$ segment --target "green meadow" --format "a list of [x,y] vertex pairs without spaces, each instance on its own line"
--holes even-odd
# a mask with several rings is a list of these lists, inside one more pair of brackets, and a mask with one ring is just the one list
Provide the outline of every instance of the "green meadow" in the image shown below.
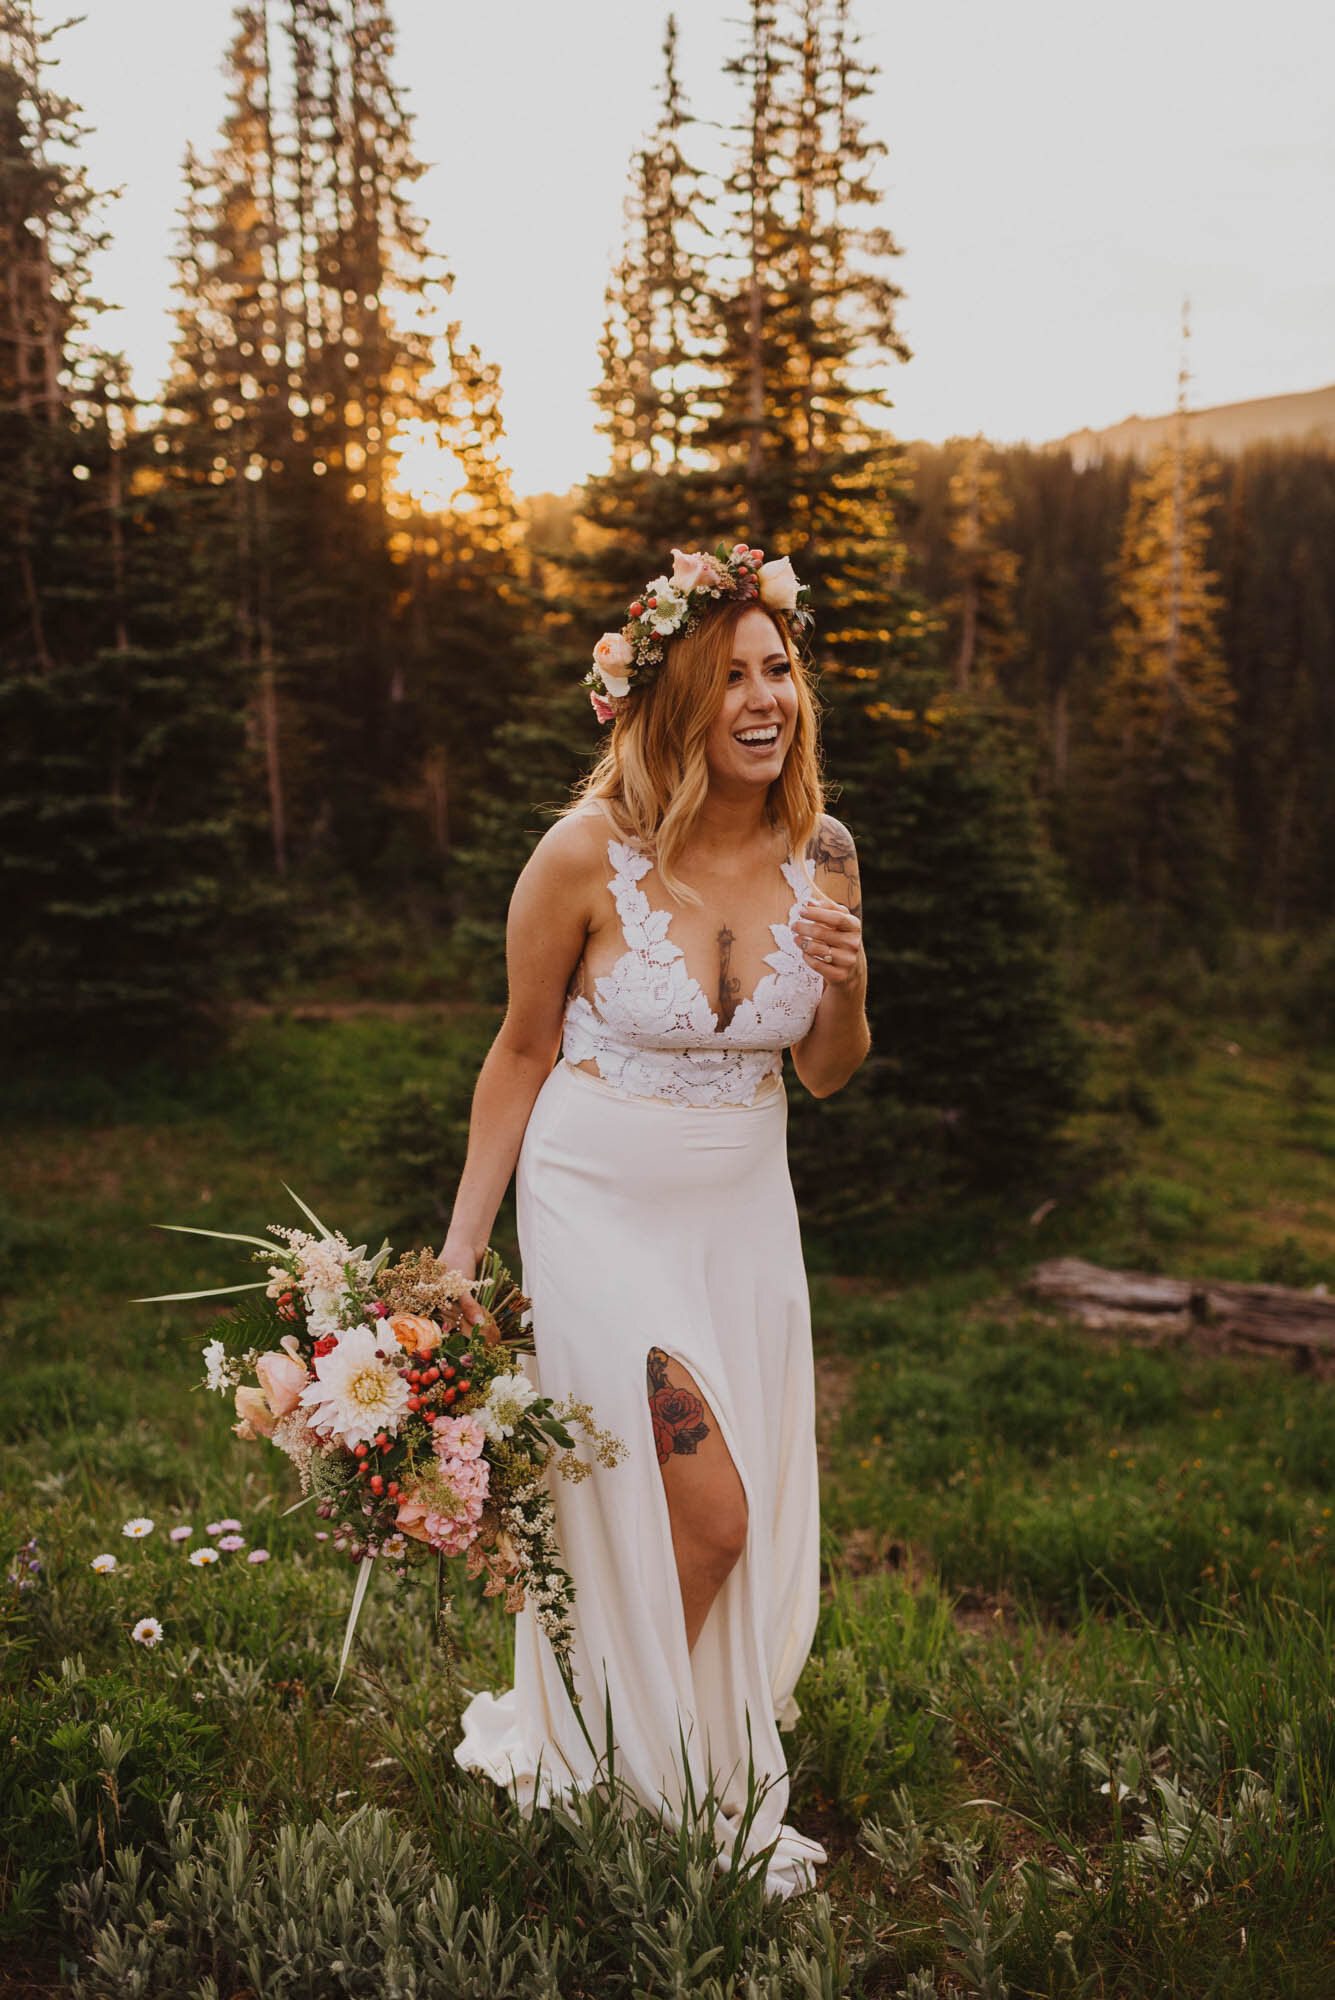
[[[1103,1181],[1022,1204],[893,1222],[855,1260],[836,1238],[809,1239],[823,1449],[824,1602],[791,1745],[794,1821],[831,1851],[817,1893],[767,1904],[755,1871],[719,1876],[702,1831],[669,1832],[607,1788],[568,1811],[528,1819],[451,1759],[462,1692],[507,1676],[509,1624],[492,1602],[456,1597],[457,1672],[434,1636],[430,1588],[374,1591],[339,1694],[332,1693],[353,1572],[297,1498],[280,1454],[233,1438],[226,1406],[197,1387],[208,1305],[139,1305],[136,1296],[248,1278],[244,1248],[154,1231],[155,1220],[246,1231],[293,1219],[284,1179],[356,1240],[439,1241],[489,1012],[423,1009],[248,1019],[224,1060],[196,1070],[10,1077],[0,1181],[0,1283],[5,1369],[0,1457],[4,1646],[0,1683],[0,1964],[12,1992],[194,1996],[697,1996],[711,2000],[824,2000],[824,1996],[1317,1996],[1330,1993],[1335,1913],[1334,1382],[1319,1369],[1090,1333],[1029,1301],[1024,1281],[1041,1256],[1306,1285],[1335,1280],[1335,1057],[1296,1049],[1262,1025],[1159,1011],[1089,1022],[1097,1071],[1083,1138],[1110,1163]],[[209,1567],[188,1562],[220,1520],[237,1520],[243,1545]],[[163,1627],[152,1649],[130,1637],[145,1616]]]

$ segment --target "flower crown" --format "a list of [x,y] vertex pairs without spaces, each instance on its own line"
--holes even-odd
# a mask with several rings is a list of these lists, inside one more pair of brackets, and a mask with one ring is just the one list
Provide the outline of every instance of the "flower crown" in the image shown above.
[[714,553],[673,551],[673,575],[654,578],[628,610],[628,622],[617,632],[605,633],[593,650],[593,666],[584,679],[598,720],[609,721],[630,696],[654,680],[665,659],[667,643],[692,631],[716,600],[756,601],[767,610],[783,614],[793,628],[801,632],[811,624],[810,588],[799,583],[787,556],[766,562],[763,551],[739,542],[730,551],[721,542]]

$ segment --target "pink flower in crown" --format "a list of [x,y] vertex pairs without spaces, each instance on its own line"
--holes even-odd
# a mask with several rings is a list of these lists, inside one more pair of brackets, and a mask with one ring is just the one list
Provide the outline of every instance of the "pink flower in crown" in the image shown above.
[[726,582],[726,574],[715,558],[704,552],[686,552],[673,548],[672,586],[677,592],[688,593],[700,588],[718,588]]
[[627,671],[634,663],[634,649],[621,632],[610,632],[603,635],[594,648],[593,661],[607,694],[615,699],[629,694],[630,684]]
[[485,1446],[485,1432],[475,1416],[464,1414],[438,1419],[433,1429],[433,1444],[438,1456],[464,1460],[480,1459]]
[[597,718],[600,723],[605,723],[610,721],[615,717],[616,711],[612,704],[607,701],[594,690],[590,690],[590,699]]

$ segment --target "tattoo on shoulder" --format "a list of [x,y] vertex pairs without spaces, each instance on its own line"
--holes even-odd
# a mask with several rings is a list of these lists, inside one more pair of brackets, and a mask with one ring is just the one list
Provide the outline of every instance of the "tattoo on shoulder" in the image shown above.
[[848,884],[848,907],[860,920],[862,911],[859,877],[855,846],[851,835],[841,822],[826,813],[821,819],[806,848],[806,858],[814,867],[822,869],[829,875],[842,877]]

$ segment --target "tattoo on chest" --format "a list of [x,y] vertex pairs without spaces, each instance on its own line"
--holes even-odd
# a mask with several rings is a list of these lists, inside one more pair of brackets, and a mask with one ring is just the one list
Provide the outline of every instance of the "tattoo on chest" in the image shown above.
[[735,1013],[740,997],[740,980],[732,971],[732,950],[736,937],[726,925],[718,933],[719,966],[718,987],[718,1013],[720,1026],[727,1026]]

